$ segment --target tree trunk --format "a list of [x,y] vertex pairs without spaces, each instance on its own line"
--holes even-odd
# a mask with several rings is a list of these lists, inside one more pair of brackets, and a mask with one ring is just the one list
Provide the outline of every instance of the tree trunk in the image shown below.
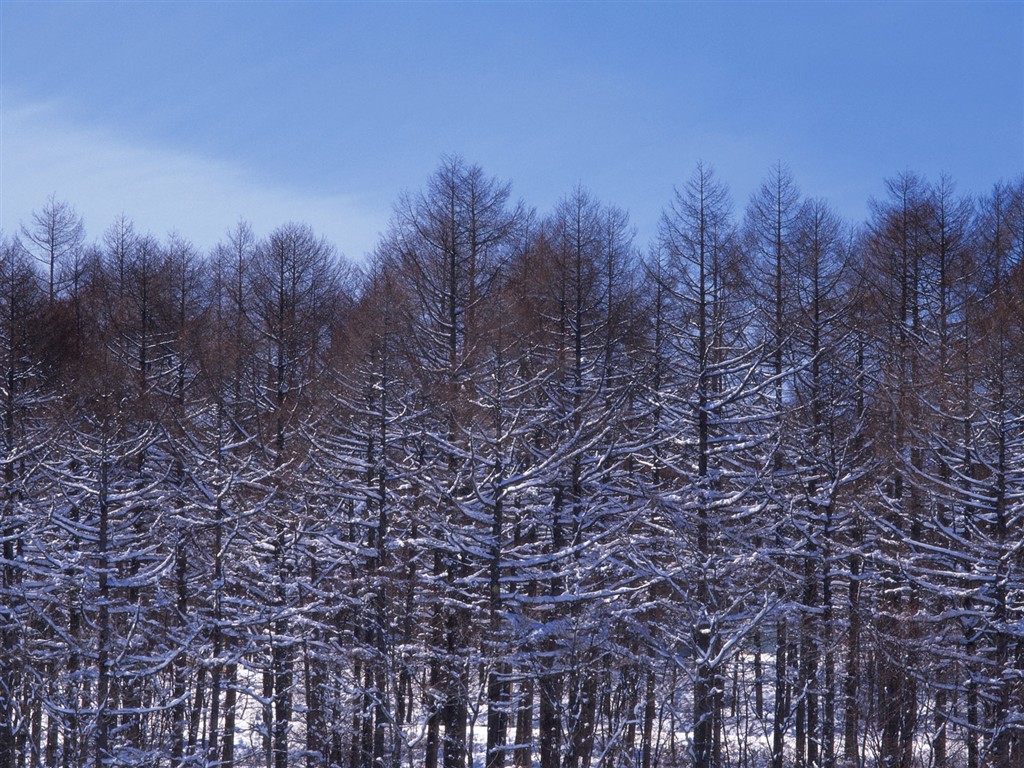
[[524,676],[520,684],[519,697],[517,704],[514,761],[515,768],[530,768],[532,764],[534,693],[534,679],[529,676]]
[[539,726],[540,768],[560,768],[561,748],[561,711],[562,681],[560,673],[549,671],[542,675],[539,681]]
[[643,723],[643,739],[640,768],[652,768],[655,749],[654,738],[654,722],[656,718],[655,675],[653,668],[647,671],[645,686],[645,699]]
[[237,683],[237,664],[231,663],[227,669],[227,686],[224,703],[224,719],[223,748],[219,768],[234,768],[235,719],[236,715]]
[[776,643],[774,707],[772,741],[772,768],[782,768],[783,764],[784,739],[785,727],[788,716],[788,710],[786,703],[788,696],[788,684],[787,663],[789,643],[787,621],[785,616],[780,616],[776,623]]
[[849,766],[859,766],[858,753],[859,705],[860,649],[860,627],[861,623],[860,600],[860,557],[855,554],[850,559],[851,575],[849,585],[849,634],[844,687],[844,759]]

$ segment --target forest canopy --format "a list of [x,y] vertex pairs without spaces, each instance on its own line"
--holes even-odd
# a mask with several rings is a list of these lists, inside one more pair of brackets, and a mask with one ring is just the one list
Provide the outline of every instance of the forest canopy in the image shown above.
[[1024,177],[998,182],[981,197],[959,194],[952,179],[903,173],[886,180],[865,222],[845,222],[826,201],[805,195],[784,165],[776,164],[739,213],[713,169],[700,164],[666,204],[656,241],[641,251],[626,212],[577,186],[544,214],[514,199],[511,186],[458,156],[445,156],[421,190],[399,195],[389,226],[365,265],[348,262],[306,224],[284,223],[261,238],[243,221],[207,254],[178,236],[153,237],[122,215],[91,241],[72,204],[52,196],[0,246],[0,766],[153,766],[423,768],[741,768],[968,768],[1024,766]]

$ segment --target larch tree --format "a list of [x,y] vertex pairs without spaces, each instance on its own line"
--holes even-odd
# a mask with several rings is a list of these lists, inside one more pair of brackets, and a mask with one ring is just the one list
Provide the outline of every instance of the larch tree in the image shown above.
[[312,395],[324,367],[329,338],[331,310],[339,297],[338,261],[331,246],[305,225],[291,223],[279,227],[257,246],[248,274],[245,319],[253,328],[256,369],[262,377],[255,395],[257,459],[266,469],[262,498],[258,501],[262,520],[253,528],[254,544],[268,555],[251,577],[261,582],[256,594],[266,601],[264,626],[257,628],[266,649],[262,664],[265,740],[268,768],[288,768],[293,727],[297,656],[301,646],[302,624],[291,617],[300,613],[303,598],[299,580],[305,543],[307,506],[296,474],[309,447],[299,431],[299,414]]
[[754,492],[760,477],[758,466],[747,459],[764,440],[759,435],[761,386],[755,373],[764,360],[764,344],[745,333],[753,310],[745,280],[744,256],[737,244],[728,192],[709,167],[701,163],[662,217],[661,242],[668,264],[665,282],[672,310],[667,325],[673,357],[674,396],[664,401],[677,423],[664,459],[674,480],[661,492],[666,524],[678,539],[679,555],[663,576],[678,606],[680,631],[673,641],[687,650],[671,653],[693,681],[691,755],[697,768],[722,766],[724,670],[741,637],[756,628],[762,615],[756,581],[747,581],[737,569],[754,538],[749,530],[758,510]]
[[0,765],[24,764],[31,743],[39,743],[46,719],[52,728],[53,716],[46,713],[45,700],[32,678],[46,675],[47,663],[37,666],[34,659],[41,628],[31,614],[33,584],[37,583],[33,574],[40,554],[32,542],[38,541],[40,525],[35,509],[40,491],[35,470],[45,450],[46,421],[43,408],[47,398],[38,361],[38,332],[34,326],[41,315],[44,299],[28,256],[16,241],[0,241],[0,423],[3,492],[0,498],[0,586],[0,702]]
[[425,760],[428,768],[435,768],[440,755],[446,768],[461,768],[466,759],[469,721],[469,668],[465,657],[470,644],[470,608],[473,598],[467,578],[472,571],[475,548],[470,545],[478,526],[474,505],[464,503],[471,490],[464,464],[469,455],[465,434],[477,416],[469,398],[484,348],[482,317],[502,278],[502,272],[518,243],[516,233],[525,215],[523,206],[511,204],[510,188],[457,157],[445,157],[423,193],[404,197],[397,207],[390,241],[396,267],[411,298],[406,318],[407,352],[419,378],[420,391],[433,401],[426,409],[422,426],[422,493],[433,513],[425,522],[423,534],[434,550],[428,584],[436,594],[456,586],[455,598],[437,603],[431,621],[428,728]]
[[85,233],[83,222],[74,209],[69,203],[57,200],[55,195],[51,194],[42,210],[33,212],[30,224],[21,226],[21,236],[24,240],[25,246],[43,266],[46,276],[48,302],[52,306],[58,298],[65,278],[63,271],[68,263],[83,246]]

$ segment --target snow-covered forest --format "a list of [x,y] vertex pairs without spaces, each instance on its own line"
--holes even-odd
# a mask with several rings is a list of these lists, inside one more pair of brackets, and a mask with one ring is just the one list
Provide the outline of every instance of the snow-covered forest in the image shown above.
[[777,165],[740,210],[710,167],[700,165],[667,203],[655,243],[636,243],[627,213],[577,187],[546,213],[516,202],[509,186],[459,157],[446,157],[421,189],[399,196],[389,228],[366,265],[346,261],[305,224],[236,224],[208,254],[175,235],[157,239],[122,217],[90,240],[70,201],[50,198],[0,248],[0,643],[0,765],[408,768],[853,768],[1022,768],[1024,753],[1024,178],[998,183],[979,198],[959,194],[950,178],[926,180],[907,172],[881,183],[866,222],[846,222]]

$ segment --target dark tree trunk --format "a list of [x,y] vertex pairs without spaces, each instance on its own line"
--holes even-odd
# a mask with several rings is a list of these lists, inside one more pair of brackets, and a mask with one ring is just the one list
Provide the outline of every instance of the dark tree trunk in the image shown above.
[[558,672],[546,672],[539,680],[539,730],[540,768],[561,768],[561,714],[562,678]]
[[533,738],[534,730],[533,725],[534,703],[534,678],[525,675],[520,684],[519,695],[516,712],[516,725],[514,759],[514,768],[531,768],[533,756]]
[[224,703],[224,721],[223,744],[220,768],[234,768],[234,755],[237,688],[237,665],[233,663],[228,665],[227,672],[227,686]]
[[860,657],[860,629],[861,621],[860,598],[860,557],[854,554],[850,559],[851,575],[849,585],[849,634],[844,685],[844,745],[843,756],[848,765],[854,766],[859,765],[858,756],[858,737],[860,720],[859,699]]

